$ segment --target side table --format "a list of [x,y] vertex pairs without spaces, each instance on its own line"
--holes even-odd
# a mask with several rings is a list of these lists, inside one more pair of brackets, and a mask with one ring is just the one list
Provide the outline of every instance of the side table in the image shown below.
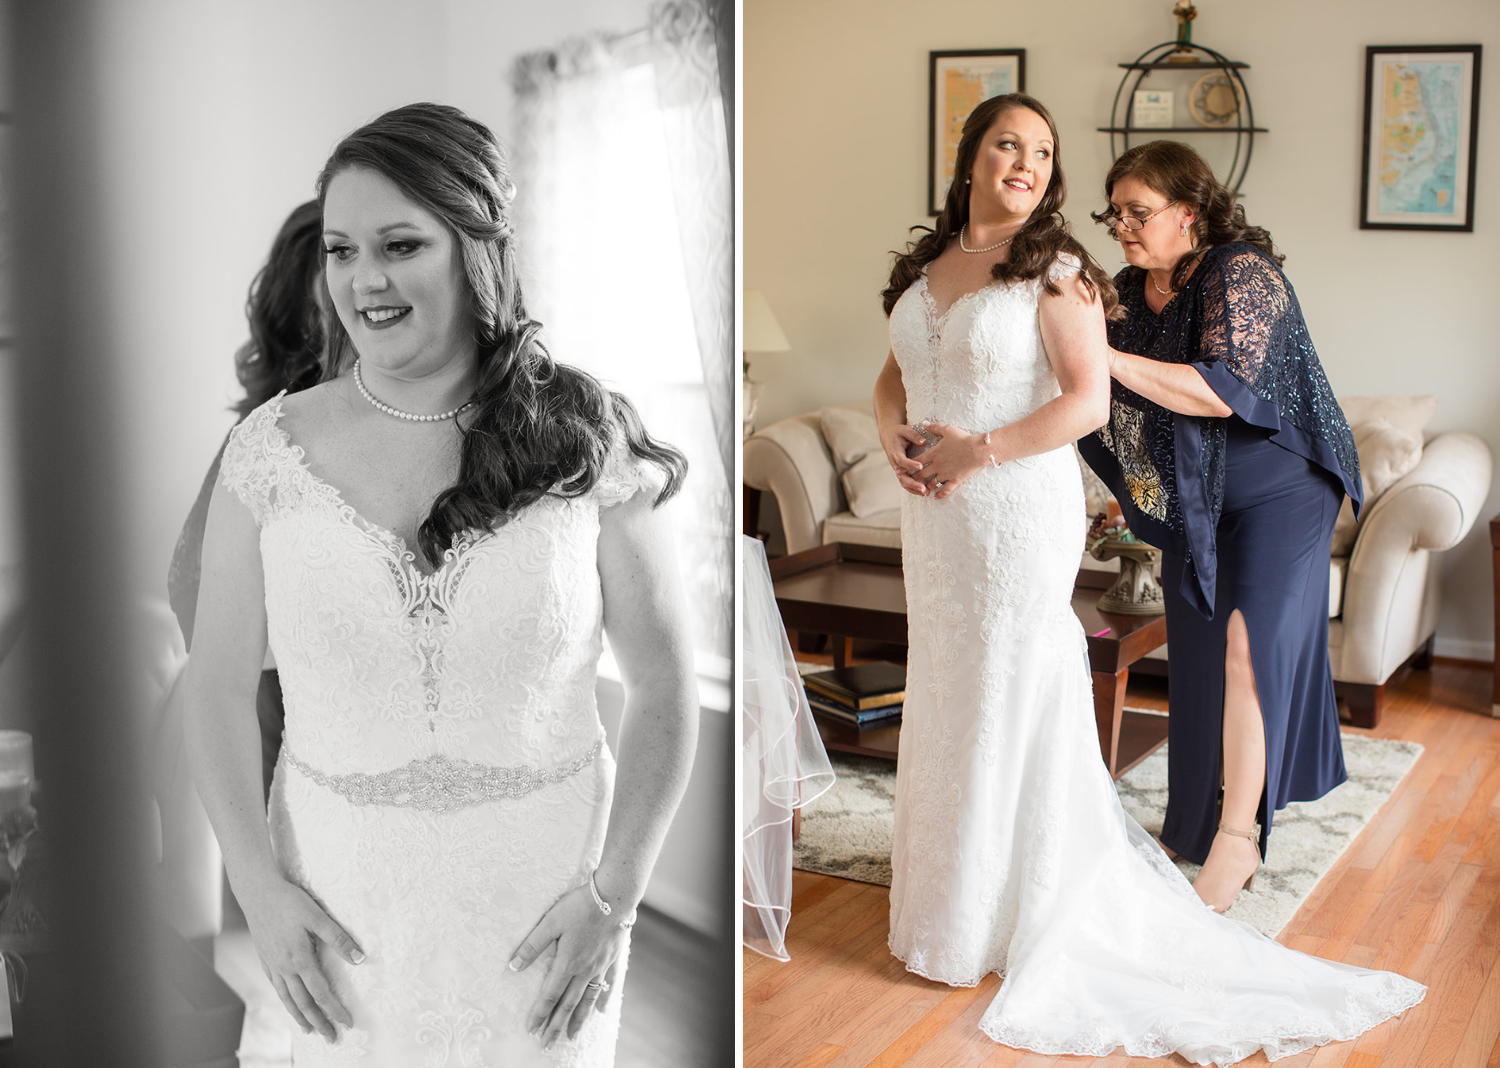
[[[835,666],[845,665],[845,638],[861,638],[905,645],[907,641],[906,601],[899,549],[836,542],[770,561],[770,571],[782,620],[787,629],[830,634],[833,638]],[[1125,690],[1131,664],[1167,641],[1164,616],[1128,616],[1099,612],[1097,600],[1115,577],[1114,573],[1086,571],[1079,574],[1071,604],[1085,630],[1094,689],[1094,705],[1102,757],[1113,778],[1118,778],[1166,742],[1167,718],[1124,709]],[[825,748],[893,759],[898,756],[900,725],[875,725],[864,729],[816,716]]]

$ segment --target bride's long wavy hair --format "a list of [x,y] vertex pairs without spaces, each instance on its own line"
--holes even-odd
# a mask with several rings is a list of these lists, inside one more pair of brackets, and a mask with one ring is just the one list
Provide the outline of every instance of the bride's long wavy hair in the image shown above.
[[[424,559],[437,566],[458,533],[493,528],[546,494],[579,497],[597,484],[613,441],[621,434],[633,455],[661,469],[664,477],[656,506],[678,492],[688,467],[681,452],[648,436],[632,403],[580,370],[553,360],[539,339],[541,324],[527,315],[517,268],[510,205],[516,191],[498,141],[487,127],[452,106],[420,102],[389,111],[347,136],[333,151],[317,180],[318,200],[323,205],[330,181],[346,168],[363,167],[379,173],[442,220],[457,238],[475,324],[478,381],[473,412],[463,433],[458,481],[439,493],[417,536]],[[355,357],[353,342],[336,316],[330,328],[328,378],[346,371]]]
[[985,134],[1005,112],[1021,107],[1033,111],[1048,124],[1053,144],[1051,180],[1036,208],[1011,241],[1008,259],[993,266],[992,279],[1011,282],[1042,278],[1046,291],[1058,296],[1062,289],[1047,274],[1060,253],[1075,255],[1083,267],[1081,278],[1089,293],[1102,301],[1106,317],[1117,318],[1118,298],[1111,279],[1072,235],[1060,211],[1067,195],[1057,128],[1049,112],[1038,100],[1024,93],[1011,93],[988,99],[977,106],[965,121],[955,159],[954,178],[934,227],[912,226],[923,235],[896,256],[887,286],[882,292],[883,308],[888,317],[902,294],[921,276],[922,270],[946,249],[950,240],[956,239],[969,219],[969,180]]

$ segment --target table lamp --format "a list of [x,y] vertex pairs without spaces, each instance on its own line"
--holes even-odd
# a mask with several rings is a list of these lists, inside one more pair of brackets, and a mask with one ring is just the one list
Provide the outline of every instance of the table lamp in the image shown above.
[[748,354],[752,352],[789,352],[791,347],[784,333],[760,290],[746,288],[743,292],[742,312],[743,320],[743,372],[742,383],[743,417],[742,437],[748,438],[754,430],[754,417],[762,385],[749,380]]

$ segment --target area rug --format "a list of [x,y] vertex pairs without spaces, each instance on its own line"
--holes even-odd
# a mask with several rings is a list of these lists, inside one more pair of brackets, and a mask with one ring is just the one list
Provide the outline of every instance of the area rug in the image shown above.
[[[1349,780],[1318,801],[1291,804],[1277,816],[1266,859],[1252,892],[1240,894],[1228,914],[1276,937],[1316,885],[1393,792],[1423,751],[1418,743],[1370,738],[1351,734],[1342,738]],[[889,887],[895,765],[890,761],[831,752],[836,785],[802,811],[800,838],[793,849],[795,868]],[[1166,751],[1163,747],[1116,782],[1123,807],[1153,836],[1161,831],[1167,790]],[[1197,874],[1198,866],[1180,859],[1178,866],[1190,880]]]

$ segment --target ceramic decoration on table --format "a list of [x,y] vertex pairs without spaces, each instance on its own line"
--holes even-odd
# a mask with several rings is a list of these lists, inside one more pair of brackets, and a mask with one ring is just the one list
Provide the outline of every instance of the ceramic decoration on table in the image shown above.
[[27,843],[37,829],[37,814],[31,803],[34,781],[34,766],[31,734],[17,730],[0,730],[0,851],[0,926],[0,938],[4,938],[22,928],[33,926],[30,921],[22,922],[21,912],[34,912],[20,908],[20,870],[27,853]]
[[1101,561],[1120,559],[1120,576],[1100,598],[1098,604],[1099,611],[1130,615],[1159,615],[1165,611],[1162,591],[1153,574],[1153,568],[1160,558],[1160,550],[1141,541],[1129,530],[1122,516],[1107,520],[1102,513],[1095,517],[1088,536],[1090,555]]
[[17,730],[0,730],[0,821],[19,809],[29,806],[34,774],[32,738],[29,733]]
[[0,848],[4,849],[0,857],[0,928],[0,1042],[13,1038],[12,997],[18,998],[25,986],[27,969],[21,954],[35,947],[46,930],[35,905],[24,901],[21,891],[20,870],[27,853],[27,842],[37,829],[36,812],[31,803],[34,780],[32,739],[29,733],[16,730],[0,730]]

